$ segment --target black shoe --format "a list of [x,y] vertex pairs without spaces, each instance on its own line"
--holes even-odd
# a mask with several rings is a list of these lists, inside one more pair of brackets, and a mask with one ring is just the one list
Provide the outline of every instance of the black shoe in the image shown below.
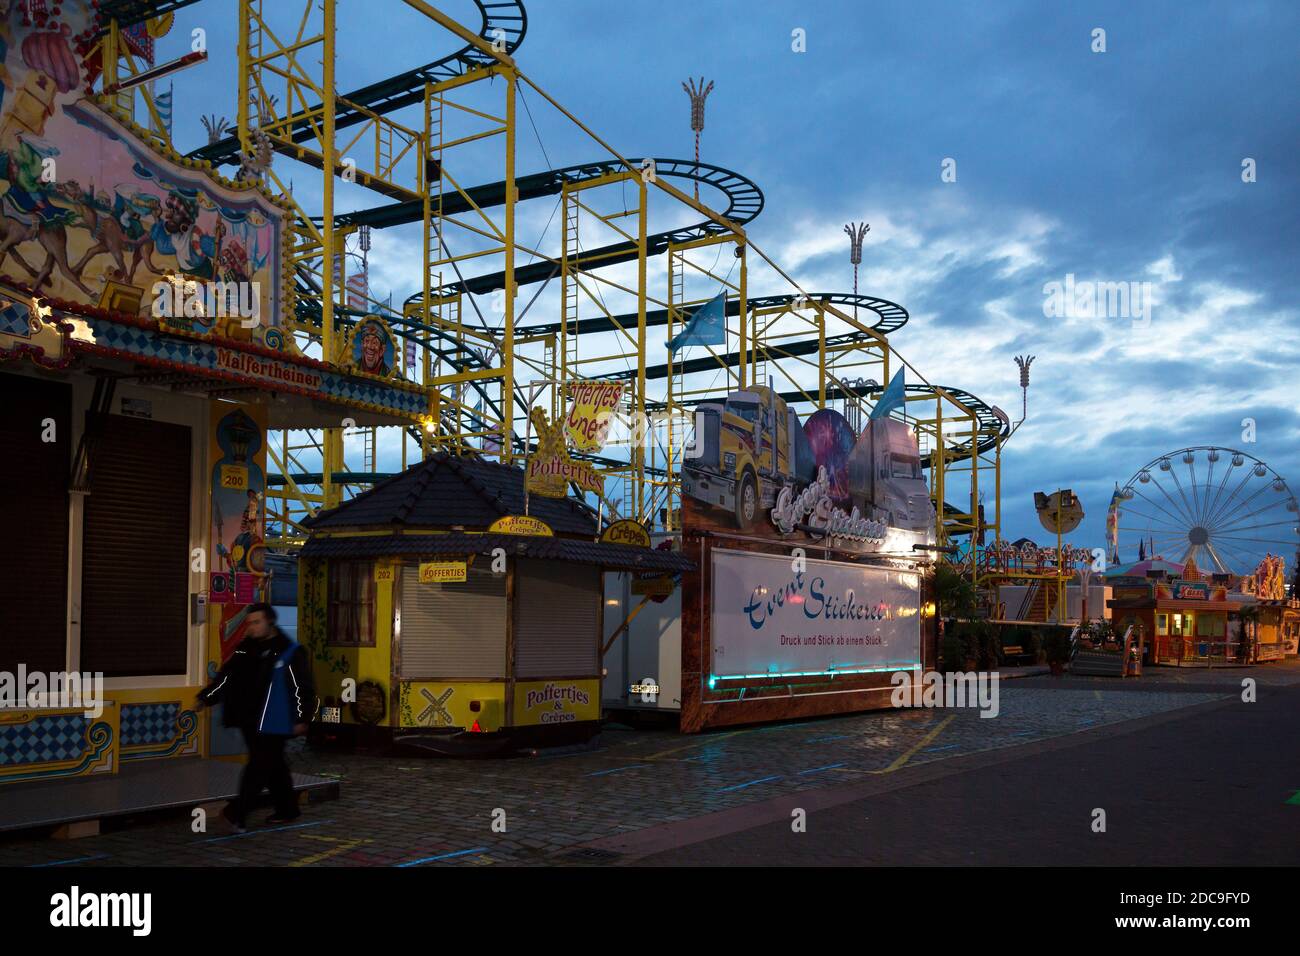
[[300,812],[289,815],[285,815],[277,813],[269,817],[265,820],[265,824],[270,826],[283,825],[291,823],[297,820],[301,816]]
[[235,831],[241,833],[246,831],[246,827],[244,821],[235,815],[231,804],[227,804],[221,812],[222,816]]

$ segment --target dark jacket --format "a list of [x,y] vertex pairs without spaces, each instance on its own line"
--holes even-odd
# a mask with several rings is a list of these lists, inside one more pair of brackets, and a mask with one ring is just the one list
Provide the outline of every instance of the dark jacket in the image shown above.
[[[267,639],[244,638],[213,680],[198,696],[206,704],[223,703],[223,724],[228,727],[257,728],[261,722],[267,702],[276,663],[293,642],[277,628]],[[294,692],[291,698],[296,723],[309,723],[314,714],[316,702],[310,666],[305,648],[298,644],[288,662]]]

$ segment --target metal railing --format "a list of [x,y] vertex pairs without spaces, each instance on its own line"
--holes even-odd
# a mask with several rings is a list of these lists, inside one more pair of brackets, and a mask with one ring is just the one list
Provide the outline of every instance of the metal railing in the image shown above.
[[1221,637],[1168,635],[1156,635],[1153,659],[1154,663],[1193,664],[1203,664],[1208,667],[1218,664],[1249,664],[1250,641],[1239,638],[1229,639]]

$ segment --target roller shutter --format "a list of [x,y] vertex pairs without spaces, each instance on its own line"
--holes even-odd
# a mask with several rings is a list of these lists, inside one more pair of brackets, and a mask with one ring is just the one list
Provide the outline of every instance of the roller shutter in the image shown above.
[[595,675],[599,673],[600,609],[603,598],[598,568],[568,563],[520,559],[517,566],[515,624],[515,648],[516,674],[520,679]]
[[188,426],[112,415],[88,416],[88,426],[101,429],[90,459],[90,494],[86,497],[82,574],[81,668],[113,677],[184,674],[187,669],[190,544],[191,430]]
[[[4,608],[4,625],[0,629],[0,671],[15,672],[20,662],[32,670],[52,671],[65,669],[67,636],[68,490],[72,440],[70,387],[64,383],[31,377],[5,374],[0,375],[0,447],[4,454],[4,466],[0,471],[0,493],[5,503],[5,544],[0,549],[0,579],[9,583],[11,591]],[[42,441],[46,419],[54,419],[54,441]]]
[[418,579],[418,567],[409,565],[402,569],[400,609],[400,675],[405,679],[437,679],[482,680],[506,677],[506,576],[470,568],[466,583],[421,584]]

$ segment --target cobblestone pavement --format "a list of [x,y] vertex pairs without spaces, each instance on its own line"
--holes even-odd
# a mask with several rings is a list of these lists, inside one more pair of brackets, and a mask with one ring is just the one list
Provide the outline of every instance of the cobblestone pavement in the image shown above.
[[[218,819],[207,834],[191,832],[189,813],[143,819],[93,837],[70,842],[27,838],[0,842],[0,865],[466,865],[607,862],[608,855],[581,845],[665,823],[691,819],[788,794],[834,786],[950,758],[1069,735],[1237,695],[1243,670],[1198,672],[1194,685],[1185,673],[1164,671],[1138,681],[1032,678],[1001,683],[999,716],[987,720],[973,710],[894,710],[685,736],[667,730],[635,731],[611,724],[595,750],[504,760],[461,760],[343,755],[304,750],[294,757],[294,770],[340,779],[341,798],[308,806],[297,824],[233,834]],[[1300,683],[1300,666],[1250,670],[1261,683]],[[505,832],[494,832],[492,821],[504,812]]]

